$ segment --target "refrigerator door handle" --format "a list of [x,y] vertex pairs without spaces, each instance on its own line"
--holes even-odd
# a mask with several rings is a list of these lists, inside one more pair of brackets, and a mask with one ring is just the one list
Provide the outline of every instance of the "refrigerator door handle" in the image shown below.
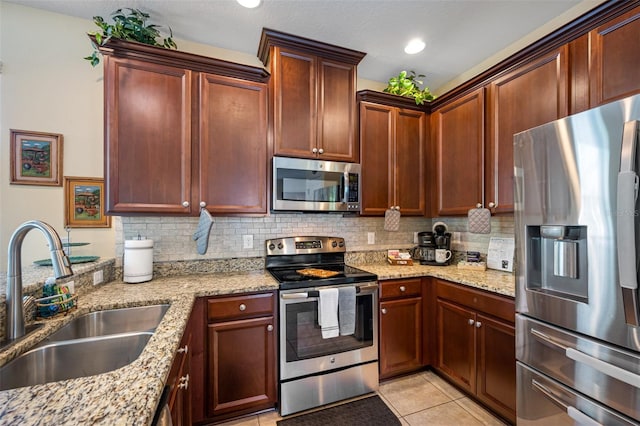
[[572,348],[567,348],[565,352],[567,357],[576,361],[587,365],[604,374],[628,384],[637,388],[640,388],[640,375],[638,375],[629,371],[591,356]]
[[593,426],[603,426],[603,425],[580,411],[574,407],[565,403],[549,389],[533,378],[531,385],[536,389],[557,405],[566,411],[568,416],[572,418],[578,425]]
[[635,231],[636,212],[635,207],[638,194],[639,178],[636,172],[636,155],[638,132],[640,121],[634,120],[625,123],[623,133],[620,166],[617,183],[617,227],[616,232],[618,268],[620,284],[622,290],[625,318],[627,323],[636,326],[640,326],[640,314],[638,310],[638,288],[636,262]]

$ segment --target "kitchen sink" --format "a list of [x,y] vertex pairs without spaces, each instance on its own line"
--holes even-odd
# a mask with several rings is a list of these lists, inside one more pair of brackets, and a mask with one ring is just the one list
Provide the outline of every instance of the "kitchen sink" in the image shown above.
[[139,357],[154,332],[137,332],[56,342],[36,347],[27,352],[0,368],[0,390],[4,390],[69,379],[84,377],[111,371],[129,364]]
[[168,304],[116,309],[92,312],[76,318],[20,356],[0,368],[0,390],[4,390],[105,373],[128,365],[139,357],[168,309]]
[[140,307],[115,309],[92,312],[78,317],[73,320],[51,335],[44,340],[43,344],[56,341],[62,341],[81,338],[102,336],[123,333],[149,331],[153,331],[161,321],[169,306],[168,304],[162,304]]

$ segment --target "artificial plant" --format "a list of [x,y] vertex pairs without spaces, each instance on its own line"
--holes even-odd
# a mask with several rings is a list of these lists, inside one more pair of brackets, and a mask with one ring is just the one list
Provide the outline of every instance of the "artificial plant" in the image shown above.
[[[111,38],[115,38],[123,40],[134,41],[154,46],[177,49],[176,43],[174,42],[171,28],[167,27],[169,32],[169,36],[163,38],[158,25],[147,23],[150,15],[137,9],[129,8],[115,10],[111,15],[114,24],[107,23],[102,16],[94,16],[92,21],[102,30],[88,34],[95,38],[95,44],[92,39],[92,45],[94,49],[92,54],[84,58],[90,62],[92,66],[96,66],[100,61],[100,56],[99,47],[107,43]],[[157,40],[161,37],[161,41]]]
[[409,75],[406,71],[401,71],[399,75],[389,79],[387,87],[383,90],[384,92],[414,98],[417,105],[421,105],[426,101],[431,101],[435,99],[435,97],[430,91],[428,87],[421,89],[423,82],[417,79],[426,76],[422,74],[418,75],[412,70]]

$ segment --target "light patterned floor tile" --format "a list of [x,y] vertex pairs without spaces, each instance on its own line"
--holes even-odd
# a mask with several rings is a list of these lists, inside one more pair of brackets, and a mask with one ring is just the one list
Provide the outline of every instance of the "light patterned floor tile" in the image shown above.
[[467,411],[453,401],[409,415],[404,418],[410,426],[422,426],[426,425],[433,426],[480,426],[484,425]]
[[252,415],[254,416],[239,418],[240,419],[231,420],[227,422],[221,423],[217,426],[259,426],[258,417],[257,415]]
[[490,426],[505,426],[506,424],[498,418],[494,416],[489,412],[475,402],[470,399],[466,397],[455,401],[462,407],[485,425]]
[[454,400],[465,397],[463,393],[443,379],[434,373],[430,371],[422,373],[422,375],[437,388],[452,399]]
[[415,375],[391,381],[380,385],[379,391],[386,399],[398,412],[402,417],[452,400],[423,377],[419,375]]
[[258,415],[258,418],[259,426],[276,426],[277,421],[282,419],[283,418],[279,415],[278,411],[268,411],[270,412],[263,413]]

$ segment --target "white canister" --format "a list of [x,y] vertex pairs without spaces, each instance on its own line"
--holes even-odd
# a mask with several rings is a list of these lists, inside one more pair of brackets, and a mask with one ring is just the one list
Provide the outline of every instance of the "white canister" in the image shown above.
[[147,239],[139,239],[137,240],[125,240],[124,247],[124,264],[123,281],[129,283],[139,283],[149,281],[153,278],[153,240]]

